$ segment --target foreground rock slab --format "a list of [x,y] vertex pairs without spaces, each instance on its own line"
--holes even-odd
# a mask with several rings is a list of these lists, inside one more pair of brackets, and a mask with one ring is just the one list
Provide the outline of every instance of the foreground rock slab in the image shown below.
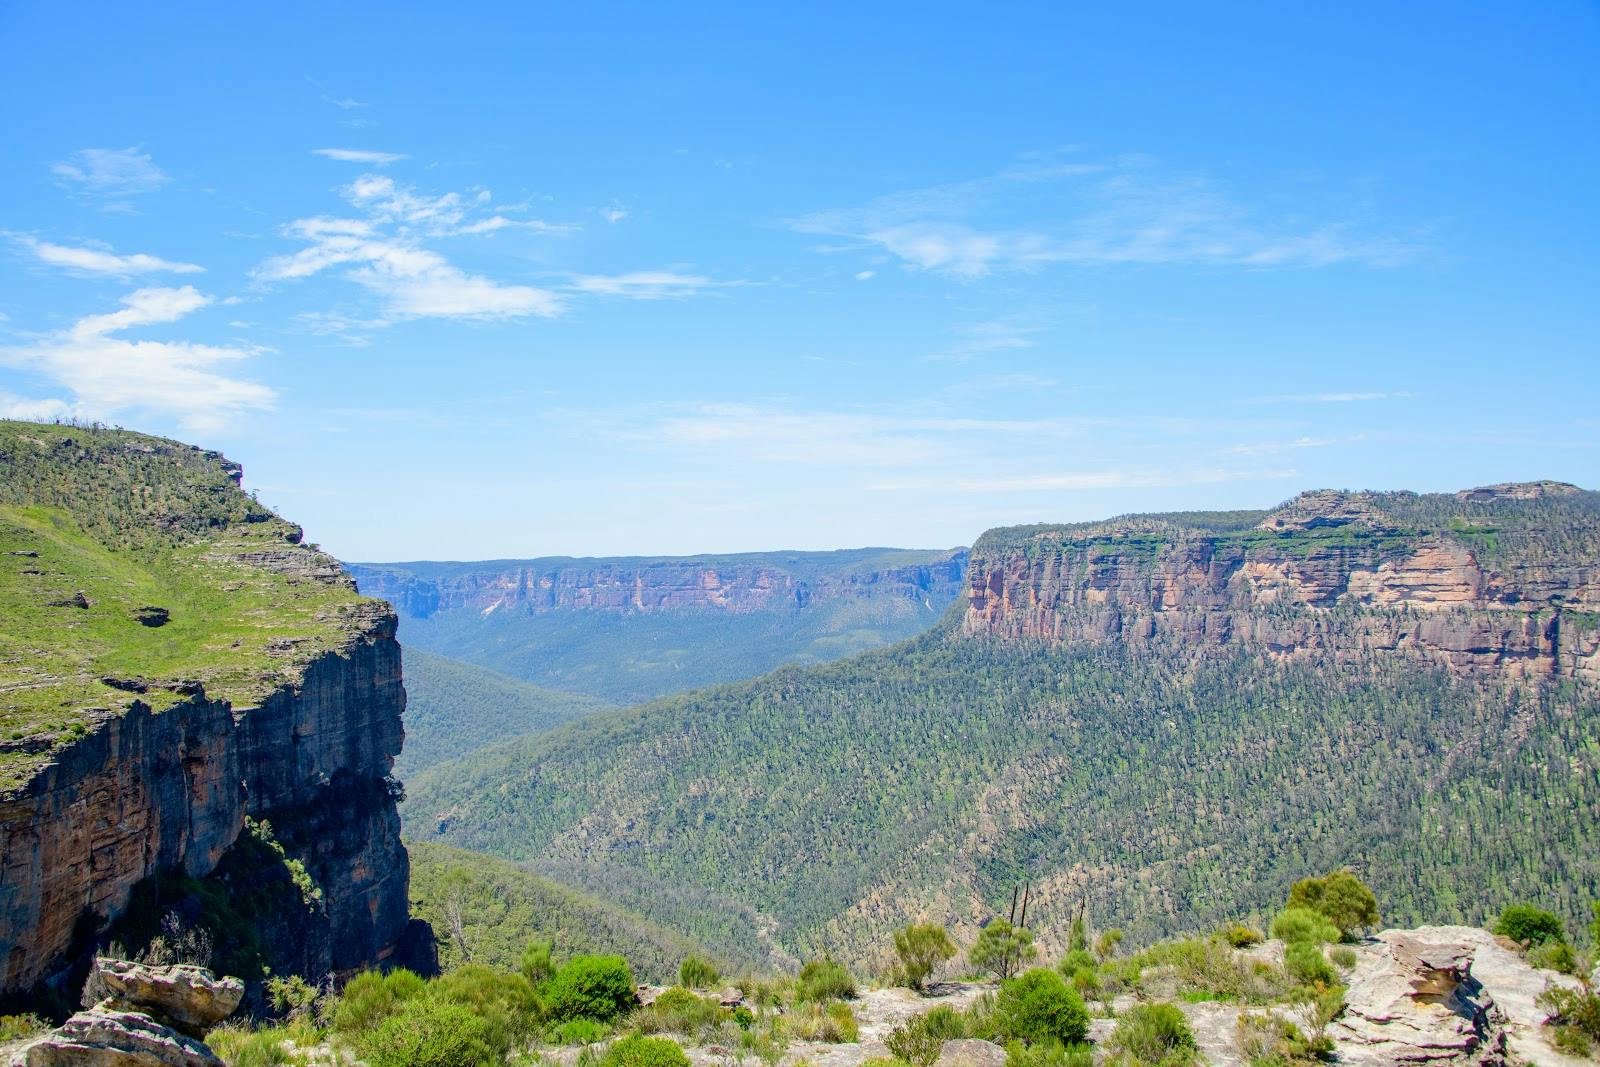
[[20,1051],[12,1060],[13,1067],[221,1067],[223,1062],[201,1041],[180,1033],[142,1013],[97,1007],[75,1014],[61,1027]]

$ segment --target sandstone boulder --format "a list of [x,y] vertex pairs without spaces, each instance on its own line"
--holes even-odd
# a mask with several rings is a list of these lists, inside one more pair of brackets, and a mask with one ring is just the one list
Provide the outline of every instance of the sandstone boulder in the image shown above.
[[106,1006],[114,1010],[145,1012],[195,1036],[200,1036],[227,1017],[237,1008],[244,993],[244,984],[236,978],[215,976],[205,968],[184,964],[160,967],[107,958],[96,958],[95,970],[107,994]]
[[13,1067],[222,1067],[223,1062],[202,1042],[173,1030],[143,1013],[117,1010],[103,1005],[74,1014],[65,1024],[19,1052],[12,1060]]
[[945,1041],[935,1067],[1005,1067],[1008,1055],[1003,1048],[991,1042],[977,1039],[957,1039]]

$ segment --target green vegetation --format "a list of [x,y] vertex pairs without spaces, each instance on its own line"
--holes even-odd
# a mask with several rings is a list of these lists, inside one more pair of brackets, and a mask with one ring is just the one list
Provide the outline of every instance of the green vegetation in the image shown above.
[[[1459,680],[1425,665],[1385,656],[1340,668],[1317,660],[1278,662],[1235,649],[1196,661],[1181,649],[1053,648],[966,636],[944,629],[890,650],[606,713],[432,769],[408,783],[407,832],[515,858],[692,935],[721,957],[771,938],[794,956],[831,950],[856,963],[883,946],[858,905],[892,900],[903,922],[925,913],[930,900],[973,896],[994,912],[1024,875],[1041,880],[1068,862],[1108,873],[1086,885],[1091,909],[1142,940],[1246,917],[1262,922],[1302,871],[1353,866],[1384,899],[1387,923],[1483,921],[1480,901],[1552,893],[1560,914],[1576,917],[1600,885],[1600,860],[1583,813],[1600,808],[1600,705],[1593,687],[1562,683],[1502,688]],[[1330,632],[1360,623],[1356,613],[1333,608],[1318,617]]]
[[720,980],[720,973],[712,963],[698,956],[690,955],[681,964],[679,970],[679,983],[688,988],[710,988]]
[[1113,1063],[1144,1066],[1179,1067],[1196,1062],[1198,1055],[1197,1045],[1183,1013],[1173,1005],[1162,1003],[1135,1004],[1118,1022],[1108,1042]]
[[[403,639],[409,651],[419,649],[477,664],[544,689],[589,696],[618,704],[634,703],[697,687],[759,675],[787,664],[821,664],[911,637],[935,624],[960,591],[960,567],[940,567],[949,552],[870,548],[827,552],[779,552],[683,557],[596,559],[555,558],[454,563],[417,562],[348,565],[364,592],[389,598],[403,618]],[[853,597],[792,598],[779,606],[749,611],[661,608],[645,612],[584,609],[481,611],[482,605],[440,607],[440,590],[459,580],[490,581],[507,573],[537,579],[599,574],[603,577],[662,574],[666,583],[698,580],[699,568],[773,572],[807,590],[900,567],[930,567],[923,598],[874,594],[871,582],[858,583]]]
[[1348,869],[1340,869],[1320,878],[1307,878],[1296,882],[1291,888],[1287,903],[1287,909],[1307,909],[1320,914],[1336,927],[1342,939],[1349,940],[1357,930],[1376,925],[1379,919],[1376,897],[1367,885]]
[[634,980],[625,958],[615,955],[601,956],[583,955],[575,957],[561,968],[547,984],[544,991],[545,1007],[552,1019],[559,1021],[586,1018],[602,1022],[612,1022],[636,1005]]
[[583,696],[539,688],[483,667],[431,653],[408,644],[404,651],[404,677],[408,698],[404,720],[406,733],[405,747],[396,762],[396,774],[405,778],[441,762],[457,758],[496,742],[537,733],[613,706],[608,703]]
[[1021,964],[1037,958],[1037,949],[1034,945],[1032,932],[1024,928],[1015,926],[1009,921],[995,918],[983,927],[968,954],[968,963],[977,970],[993,972],[998,978],[1005,979],[1012,975]]
[[1503,909],[1493,929],[1494,933],[1505,936],[1525,946],[1539,945],[1548,942],[1566,942],[1563,920],[1553,913],[1528,904],[1511,904]]
[[[412,913],[430,922],[440,937],[440,961],[446,971],[470,960],[508,969],[519,967],[535,983],[548,977],[553,953],[563,956],[610,951],[623,953],[644,979],[661,980],[677,972],[680,959],[703,957],[704,952],[687,939],[625,909],[557,883],[504,860],[434,844],[410,843]],[[544,952],[531,973],[527,953],[542,941]]]
[[845,967],[830,958],[810,961],[801,968],[796,989],[796,999],[801,1001],[822,1002],[852,998],[856,995],[854,979]]
[[1002,982],[994,1006],[995,1033],[1002,1040],[1020,1040],[1028,1044],[1053,1041],[1068,1044],[1084,1041],[1088,1032],[1088,1013],[1082,999],[1054,970],[1036,968]]
[[1308,943],[1319,945],[1338,940],[1341,935],[1340,929],[1320,913],[1304,907],[1290,907],[1279,913],[1272,922],[1271,930],[1274,937],[1289,943]]
[[689,1061],[680,1046],[668,1039],[634,1035],[622,1039],[612,1044],[600,1060],[602,1067],[689,1067]]
[[0,739],[21,743],[0,750],[0,789],[18,786],[58,745],[81,737],[96,709],[124,709],[137,698],[158,712],[192,696],[199,684],[208,696],[246,708],[295,677],[305,663],[349,640],[349,613],[361,603],[330,558],[299,543],[300,531],[242,493],[221,456],[167,440],[100,428],[0,421]]
[[937,924],[910,924],[894,933],[894,948],[900,963],[900,975],[912,989],[919,990],[937,967],[958,953],[945,928]]

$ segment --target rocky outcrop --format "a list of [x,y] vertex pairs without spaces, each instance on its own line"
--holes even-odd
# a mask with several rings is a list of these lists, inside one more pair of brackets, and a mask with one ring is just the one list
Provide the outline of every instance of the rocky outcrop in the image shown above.
[[996,531],[979,540],[970,563],[963,631],[1015,640],[1118,642],[1134,648],[1166,644],[1196,648],[1244,645],[1277,657],[1328,656],[1347,661],[1383,653],[1415,653],[1463,675],[1518,678],[1564,677],[1600,680],[1600,495],[1555,482],[1476,489],[1458,497],[1320,491],[1304,494],[1272,513],[1133,517],[1095,524]]
[[11,1061],[14,1067],[124,1067],[131,1064],[143,1067],[219,1067],[223,1062],[200,1040],[207,1031],[236,1010],[245,991],[242,983],[232,978],[218,978],[202,968],[185,965],[151,967],[118,960],[96,959],[95,977],[109,995],[92,1007],[71,1016],[64,1024],[17,1051]]
[[463,564],[348,564],[364,592],[390,600],[404,615],[424,619],[438,612],[465,609],[481,612],[522,611],[537,614],[564,611],[639,613],[711,610],[738,614],[811,605],[836,600],[905,599],[943,604],[954,598],[965,575],[966,550],[906,553],[762,553],[743,556],[593,559],[557,558]]
[[1539,1067],[1577,1067],[1579,1062],[1557,1051],[1546,1039],[1545,1012],[1535,1001],[1549,984],[1573,984],[1571,978],[1532,967],[1518,955],[1513,945],[1481,929],[1454,925],[1385,931],[1358,947],[1358,963],[1349,980],[1346,1011],[1329,1031],[1338,1044],[1339,1061],[1356,1064],[1485,1063],[1523,1062]]
[[[55,628],[0,647],[0,711],[39,730],[0,751],[6,778],[0,789],[0,996],[20,995],[53,983],[57,1002],[75,999],[89,955],[128,906],[137,886],[160,872],[207,878],[234,852],[248,817],[271,825],[277,841],[313,883],[316,906],[269,918],[262,937],[272,970],[320,978],[416,953],[426,966],[428,937],[409,925],[408,870],[390,772],[403,741],[404,691],[396,617],[387,604],[362,598],[340,565],[238,489],[239,466],[187,445],[120,431],[0,423],[0,530],[29,553],[29,566],[0,573],[0,632],[12,635],[47,590],[72,582],[95,582],[90,614],[109,639],[66,641]],[[60,536],[35,531],[13,509],[52,508]],[[96,554],[110,551],[134,578],[111,580]],[[151,590],[172,590],[172,602],[150,601]]]

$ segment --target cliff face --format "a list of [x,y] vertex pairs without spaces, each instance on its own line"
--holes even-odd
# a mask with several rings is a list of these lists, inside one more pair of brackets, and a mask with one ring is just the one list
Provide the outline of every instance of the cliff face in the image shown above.
[[1558,483],[1497,485],[1444,496],[1313,491],[1272,512],[1139,516],[1082,526],[1021,528],[987,534],[974,549],[962,630],[1004,638],[1206,646],[1242,644],[1282,657],[1329,655],[1342,662],[1392,650],[1418,654],[1464,675],[1528,678],[1553,676],[1600,680],[1600,495]]
[[844,600],[895,599],[949,601],[965,576],[966,552],[884,552],[858,560],[863,553],[778,553],[723,557],[584,559],[558,558],[464,564],[351,564],[350,570],[368,593],[386,598],[406,615],[420,618],[455,610],[495,611],[512,610],[538,614],[565,611],[632,613],[713,610],[737,614],[792,608]]
[[[67,971],[126,908],[137,884],[161,870],[203,877],[217,869],[250,817],[268,820],[289,857],[300,861],[322,895],[320,907],[284,919],[268,947],[273,967],[317,977],[383,961],[419,947],[420,931],[408,931],[408,864],[388,775],[403,740],[404,691],[395,616],[384,603],[362,599],[332,559],[299,542],[299,530],[245,501],[235,484],[238,469],[213,455],[139,435],[0,424],[0,455],[20,477],[0,479],[0,526],[13,567],[1,573],[5,622],[29,625],[32,611],[46,614],[22,643],[34,645],[31,657],[0,643],[0,722],[13,728],[0,750],[7,787],[0,791],[0,993],[25,992]],[[86,486],[98,477],[114,485],[153,481],[145,495],[185,497],[180,513],[197,531],[147,536],[148,516],[130,515],[112,532],[77,517],[98,514]],[[52,598],[51,586],[87,586],[80,608]],[[138,620],[153,605],[169,613],[157,626]],[[154,467],[126,461],[130,442]],[[240,524],[227,511],[235,504],[248,510]],[[155,590],[138,588],[149,575],[161,580]]]

